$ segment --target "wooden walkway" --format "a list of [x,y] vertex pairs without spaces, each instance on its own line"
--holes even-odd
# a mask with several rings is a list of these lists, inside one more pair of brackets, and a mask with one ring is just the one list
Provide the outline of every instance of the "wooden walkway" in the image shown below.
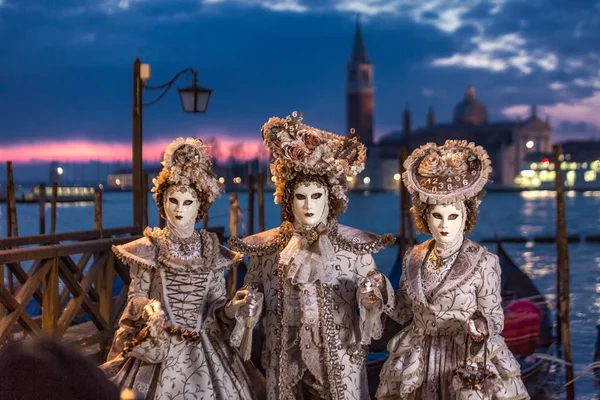
[[[128,267],[119,261],[112,251],[112,246],[125,243],[141,237],[136,227],[123,227],[111,229],[28,236],[0,239],[0,263],[3,273],[0,283],[0,347],[12,342],[38,336],[48,336],[71,344],[99,364],[104,361],[112,340],[120,315],[126,304],[130,280]],[[224,227],[209,228],[224,242]],[[114,293],[116,280],[121,280],[123,284],[118,293]]]
[[[3,272],[3,279],[0,285],[0,347],[10,342],[43,335],[74,344],[86,355],[101,360],[110,344],[118,318],[126,303],[128,286],[130,281],[128,268],[115,257],[111,249],[112,245],[122,244],[140,237],[138,229],[134,227],[119,228],[0,239],[0,262]],[[119,293],[113,296],[113,285],[116,279],[121,279],[124,284]],[[88,322],[74,324],[75,319]]]

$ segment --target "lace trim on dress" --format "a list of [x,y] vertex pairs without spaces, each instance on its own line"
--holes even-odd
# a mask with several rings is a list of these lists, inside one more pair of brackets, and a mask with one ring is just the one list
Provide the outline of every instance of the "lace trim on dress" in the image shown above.
[[423,290],[426,297],[428,297],[433,293],[434,289],[441,284],[450,271],[458,256],[458,252],[445,259],[440,258],[435,251],[431,251],[427,261],[422,270],[422,278]]
[[205,270],[205,271],[221,269],[225,266],[217,263],[219,255],[219,245],[217,235],[204,230],[195,231],[189,238],[180,238],[167,227],[162,229],[158,228],[151,229],[147,227],[143,234],[149,238],[158,250],[158,262],[167,268],[182,271]]

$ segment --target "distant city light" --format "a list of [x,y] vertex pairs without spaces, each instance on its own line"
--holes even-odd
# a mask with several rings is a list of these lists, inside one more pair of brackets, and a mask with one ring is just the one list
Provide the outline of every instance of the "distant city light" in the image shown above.
[[533,141],[529,141],[526,143],[526,147],[530,149],[534,147],[534,143]]
[[225,183],[225,181],[224,177],[220,177],[219,180],[219,181],[221,184]]
[[371,180],[370,181],[370,177],[365,177],[363,180],[363,181],[365,184],[369,184]]
[[276,176],[272,176],[271,179],[271,181],[275,183],[277,181],[277,177]]
[[234,183],[236,184],[240,184],[242,181],[241,177],[235,177],[233,180]]
[[57,167],[57,170],[56,170],[59,175],[62,175],[64,171],[62,167]]
[[394,176],[394,180],[399,181],[401,177],[402,176],[398,173],[397,172]]
[[349,176],[346,178],[348,182],[352,182],[353,181],[353,177]]
[[121,184],[121,180],[117,178],[115,181],[116,186],[117,185],[120,185]]

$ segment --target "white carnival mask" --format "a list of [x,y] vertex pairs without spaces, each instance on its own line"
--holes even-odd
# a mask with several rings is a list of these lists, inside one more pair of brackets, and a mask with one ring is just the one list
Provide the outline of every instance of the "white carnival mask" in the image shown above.
[[[193,230],[198,212],[199,202],[195,190],[187,185],[177,185],[169,188],[164,199],[164,208],[167,220],[171,228],[175,229],[175,231],[181,234],[183,233],[189,235]],[[185,231],[190,231],[189,233]]]
[[326,218],[329,204],[327,189],[318,183],[312,182],[303,182],[296,185],[292,202],[292,211],[294,215],[295,221],[297,221],[306,227],[312,228],[318,225],[322,220]]
[[464,231],[464,222],[465,216],[460,205],[451,204],[449,205],[437,205],[429,211],[427,218],[429,229],[437,243],[449,245],[456,242],[458,237],[463,235]]

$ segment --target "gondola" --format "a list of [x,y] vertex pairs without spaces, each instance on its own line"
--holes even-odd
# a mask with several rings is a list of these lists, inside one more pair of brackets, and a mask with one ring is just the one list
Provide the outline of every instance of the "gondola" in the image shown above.
[[[554,351],[554,343],[552,331],[553,325],[545,298],[538,290],[530,278],[520,270],[504,249],[501,243],[497,241],[497,250],[502,272],[501,288],[505,307],[516,300],[525,299],[532,301],[538,306],[541,312],[541,319],[539,332],[538,343],[535,353],[550,354]],[[389,318],[386,322],[386,327],[381,339],[373,342],[370,347],[370,351],[367,366],[368,380],[372,399],[379,384],[379,373],[387,357],[386,346],[389,340],[403,328]],[[522,378],[531,397],[534,398],[539,395],[552,362],[546,359],[531,357],[520,358]],[[401,261],[397,260],[389,276],[390,281],[395,285],[398,283],[402,268]]]

